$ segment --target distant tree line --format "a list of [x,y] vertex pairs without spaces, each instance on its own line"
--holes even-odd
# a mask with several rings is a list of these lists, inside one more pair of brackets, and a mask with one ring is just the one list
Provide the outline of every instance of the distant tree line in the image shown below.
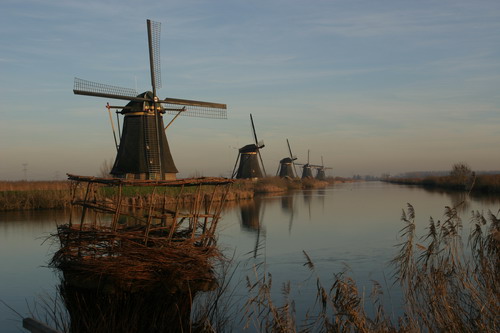
[[381,179],[380,177],[369,175],[363,175],[355,174],[357,175],[353,175],[352,179],[355,180],[373,181],[377,181]]

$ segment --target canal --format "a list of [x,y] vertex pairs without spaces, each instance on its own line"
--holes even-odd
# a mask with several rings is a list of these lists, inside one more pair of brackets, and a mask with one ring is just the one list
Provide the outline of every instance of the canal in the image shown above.
[[[340,183],[324,189],[300,190],[284,194],[263,196],[247,201],[227,204],[220,223],[218,244],[232,263],[229,268],[231,279],[227,302],[233,310],[234,324],[238,329],[243,325],[244,305],[249,297],[246,281],[271,274],[273,281],[272,297],[278,305],[282,302],[282,284],[290,282],[290,297],[294,298],[298,322],[304,318],[308,310],[314,312],[318,279],[327,288],[334,280],[334,274],[344,271],[356,281],[360,291],[369,295],[374,281],[378,281],[384,288],[384,307],[395,316],[401,315],[401,295],[398,287],[392,283],[393,268],[388,264],[397,252],[396,246],[400,241],[399,232],[404,225],[400,220],[403,209],[410,203],[416,210],[417,235],[424,235],[430,217],[442,221],[446,206],[457,206],[464,225],[464,243],[472,211],[497,212],[500,207],[500,197],[469,197],[464,193],[439,191],[379,182]],[[63,211],[41,211],[37,212],[0,212],[0,331],[9,333],[21,331],[21,321],[16,312],[23,316],[28,316],[30,311],[44,311],[35,303],[54,298],[59,280],[57,273],[46,266],[57,247],[46,238],[55,231],[56,225],[67,222],[67,214]],[[305,252],[314,265],[314,270],[307,266]]]

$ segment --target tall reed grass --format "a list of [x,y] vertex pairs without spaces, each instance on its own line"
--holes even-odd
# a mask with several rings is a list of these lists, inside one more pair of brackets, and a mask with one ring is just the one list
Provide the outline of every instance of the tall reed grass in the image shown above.
[[5,181],[0,181],[0,210],[8,211],[9,210],[27,210],[48,209],[68,207],[71,201],[70,188],[69,182],[65,181],[17,181],[13,182]]
[[467,182],[460,181],[451,176],[434,176],[422,177],[400,178],[391,178],[383,180],[391,183],[409,185],[418,185],[433,188],[439,188],[451,190],[464,190],[468,191],[471,190],[477,193],[500,193],[500,175],[497,174],[493,175],[488,175],[477,175],[472,179]]
[[[245,326],[251,326],[258,332],[499,332],[500,325],[500,219],[490,211],[486,216],[479,212],[473,212],[471,219],[471,231],[465,243],[461,237],[463,225],[455,207],[445,207],[445,221],[436,221],[431,218],[425,235],[419,238],[416,234],[415,209],[409,204],[402,216],[403,227],[400,233],[402,241],[398,246],[398,253],[391,262],[394,270],[394,281],[402,287],[405,307],[395,322],[391,319],[393,314],[386,311],[381,301],[382,289],[378,282],[374,282],[371,294],[367,297],[359,290],[355,281],[344,272],[336,274],[333,284],[326,286],[316,277],[318,311],[308,313],[304,321],[298,322],[295,312],[295,303],[291,296],[291,287],[289,282],[282,285],[283,302],[279,304],[271,297],[272,276],[267,274],[248,279],[247,286],[250,296],[246,303]],[[316,266],[304,251],[307,267],[314,271]],[[365,309],[370,303],[376,311],[370,317]]]

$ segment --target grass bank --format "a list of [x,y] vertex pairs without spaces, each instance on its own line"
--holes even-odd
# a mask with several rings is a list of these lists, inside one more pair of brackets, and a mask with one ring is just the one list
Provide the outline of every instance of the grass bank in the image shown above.
[[[71,182],[67,181],[0,181],[0,211],[24,210],[57,209],[69,207],[72,201],[71,190]],[[298,179],[284,179],[277,177],[268,177],[256,181],[246,180],[238,180],[232,186],[226,200],[231,201],[237,201],[243,199],[252,199],[256,194],[277,193],[304,188],[314,188],[325,187],[334,182],[332,178],[330,181],[320,181],[313,179],[302,180]],[[124,186],[121,193],[131,206],[142,206],[153,191],[153,187],[135,186]],[[158,187],[155,192],[174,202],[181,192],[181,187]],[[182,202],[189,202],[193,197],[198,187],[185,187],[182,191]],[[111,187],[102,187],[103,195],[110,198],[117,194],[118,189]],[[201,191],[207,194],[213,192],[213,186],[204,186]],[[83,187],[77,190],[84,191]]]

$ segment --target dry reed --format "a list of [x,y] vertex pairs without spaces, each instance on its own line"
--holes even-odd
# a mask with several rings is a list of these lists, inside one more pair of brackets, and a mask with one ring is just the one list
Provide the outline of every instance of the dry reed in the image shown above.
[[[355,281],[344,272],[335,275],[334,283],[326,289],[316,277],[318,312],[309,312],[304,321],[299,324],[295,317],[294,302],[290,297],[290,283],[284,283],[282,287],[283,303],[278,306],[271,296],[272,276],[267,274],[246,279],[250,295],[246,304],[245,327],[251,326],[259,332],[497,332],[500,328],[500,245],[500,219],[490,212],[486,216],[476,211],[471,218],[472,228],[465,246],[461,238],[462,222],[457,213],[457,207],[445,207],[445,221],[430,220],[427,234],[420,238],[416,234],[415,210],[409,205],[400,218],[404,224],[401,234],[403,242],[398,245],[399,250],[392,262],[395,280],[402,286],[405,307],[402,315],[398,318],[396,323],[392,322],[381,301],[382,289],[376,281],[369,299],[365,299],[358,289]],[[316,266],[304,251],[306,259],[305,265],[314,272]],[[368,316],[364,307],[371,302],[375,310],[373,317]]]

